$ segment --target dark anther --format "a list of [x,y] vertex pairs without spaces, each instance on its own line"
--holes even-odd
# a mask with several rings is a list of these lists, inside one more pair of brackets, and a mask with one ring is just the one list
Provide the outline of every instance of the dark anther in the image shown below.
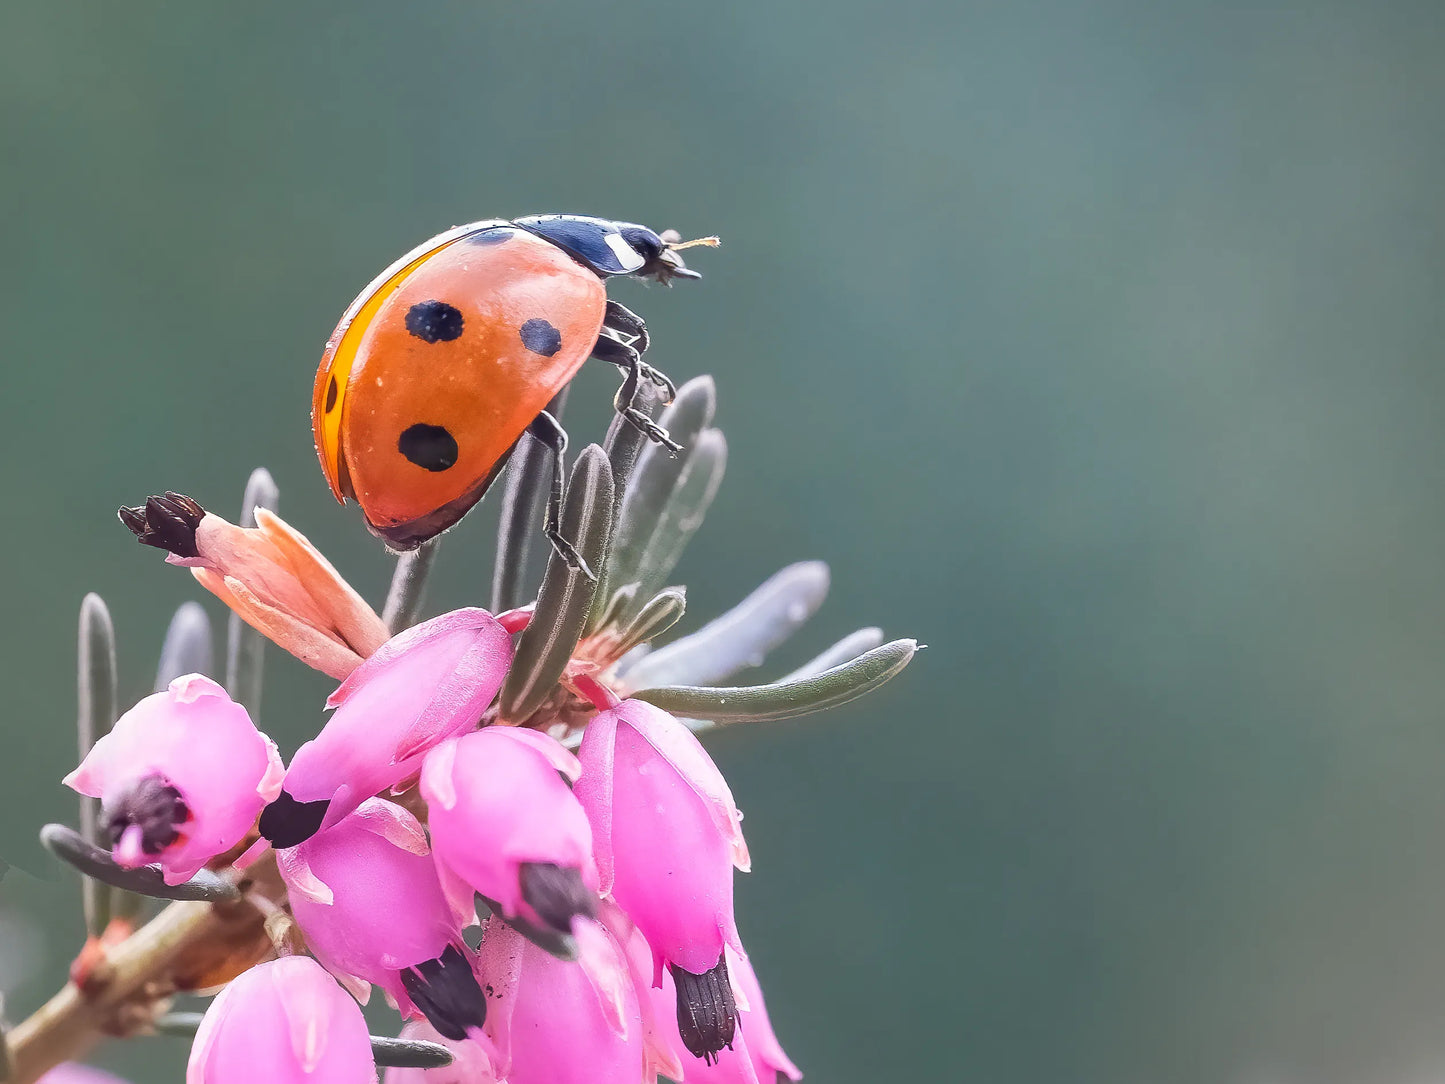
[[715,1063],[719,1052],[726,1047],[731,1049],[736,1027],[737,1013],[724,956],[720,957],[717,965],[699,976],[674,965],[669,965],[677,990],[677,1013],[680,1036],[689,1052],[710,1064]]
[[119,843],[124,832],[132,826],[140,827],[142,833],[141,848],[146,855],[157,855],[178,838],[178,827],[190,818],[189,810],[178,790],[157,774],[143,778],[127,791],[115,798],[104,807],[105,824],[113,847]]
[[448,947],[438,959],[423,962],[401,972],[401,981],[408,995],[440,1035],[458,1042],[467,1038],[467,1028],[481,1028],[486,1019],[486,1000],[469,962],[455,945]]
[[164,496],[150,496],[142,506],[122,507],[118,512],[121,522],[137,536],[138,542],[166,550],[180,557],[197,557],[196,531],[206,511],[188,496],[168,491]]
[[316,834],[324,820],[330,800],[325,799],[301,803],[284,790],[263,810],[258,821],[259,832],[276,848],[284,848],[298,845]]
[[571,933],[573,918],[579,915],[594,919],[596,912],[596,897],[583,884],[579,870],[550,863],[525,862],[520,865],[519,881],[523,899],[534,909],[545,924],[562,933]]

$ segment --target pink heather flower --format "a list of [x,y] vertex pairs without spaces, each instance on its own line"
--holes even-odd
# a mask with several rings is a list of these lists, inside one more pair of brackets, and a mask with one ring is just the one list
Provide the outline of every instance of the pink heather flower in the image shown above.
[[245,709],[231,700],[223,688],[208,678],[194,674],[175,679],[166,691],[144,698],[118,720],[111,732],[99,739],[77,769],[65,776],[64,783],[81,793],[102,800],[103,822],[111,836],[115,861],[128,868],[158,863],[168,884],[185,882],[210,860],[238,844],[256,822],[258,812],[279,793],[284,770],[275,745],[254,727]]
[[213,1001],[196,1033],[187,1069],[186,1084],[249,1084],[258,1080],[271,1084],[375,1084],[376,1074],[368,1030],[360,1008],[312,958],[295,955],[255,966],[232,981]]
[[644,1040],[639,1002],[619,947],[601,923],[579,923],[580,962],[560,961],[494,917],[487,922],[476,968],[490,1002],[486,1031],[493,1044],[493,1074],[471,1078],[482,1084],[636,1084],[645,1079]]
[[277,847],[293,846],[348,814],[370,796],[399,785],[419,772],[425,754],[438,743],[475,726],[499,689],[512,659],[511,634],[484,609],[459,609],[410,628],[390,640],[347,678],[326,702],[335,712],[317,737],[302,746],[291,761],[281,796],[261,817],[261,832]]
[[384,1084],[488,1084],[496,1079],[484,1047],[476,1042],[451,1040],[441,1035],[425,1020],[407,1022],[399,1036],[404,1039],[433,1042],[445,1046],[453,1055],[453,1062],[447,1066],[431,1069],[408,1067],[389,1067],[384,1075]]
[[119,509],[120,518],[142,543],[169,550],[168,563],[190,568],[194,577],[249,624],[308,665],[342,680],[390,636],[384,622],[306,538],[268,509],[256,508],[256,528],[242,528],[206,511],[190,497],[169,492],[164,497],[150,497],[143,506]]
[[465,1037],[467,1027],[481,1027],[486,1005],[462,946],[461,928],[475,918],[471,907],[451,906],[442,891],[422,827],[409,812],[392,803],[373,797],[337,824],[293,848],[278,851],[277,860],[295,918],[313,955],[365,1003],[372,982],[382,988],[408,1017],[419,1007],[455,1038]]
[[732,867],[746,870],[750,862],[739,824],[741,818],[723,777],[692,732],[665,712],[640,700],[627,700],[597,715],[587,726],[578,756],[584,768],[575,791],[591,822],[602,891],[611,895],[642,933],[653,954],[652,986],[661,986],[664,963],[676,982],[679,1020],[693,1021],[682,1033],[688,1048],[696,1057],[710,1058],[733,1041],[736,1013],[723,946],[742,952],[733,917]]
[[128,1084],[124,1080],[108,1072],[78,1063],[66,1062],[58,1065],[39,1078],[36,1084]]
[[420,779],[420,790],[428,805],[429,823],[436,860],[451,875],[499,906],[503,914],[564,933],[575,933],[575,918],[594,916],[598,879],[592,856],[592,834],[586,815],[563,776],[574,781],[581,769],[576,757],[542,732],[503,726],[490,726],[436,747],[427,755]]
[[[771,1027],[760,986],[748,958],[738,954],[729,946],[726,951],[729,972],[735,989],[738,1013],[737,1030],[732,1049],[719,1052],[711,1062],[692,1059],[681,1036],[682,1029],[675,1025],[665,1032],[676,1055],[684,1064],[681,1076],[675,1078],[689,1084],[776,1084],[780,1074],[792,1081],[799,1081],[803,1075],[782,1049]],[[665,1020],[674,1007],[675,991],[671,975],[665,975],[663,988],[648,991],[657,1018]]]

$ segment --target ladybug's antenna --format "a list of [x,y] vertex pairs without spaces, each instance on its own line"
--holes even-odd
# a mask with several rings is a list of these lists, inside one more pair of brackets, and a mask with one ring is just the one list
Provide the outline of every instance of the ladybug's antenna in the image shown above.
[[720,238],[716,236],[707,236],[683,242],[675,242],[664,239],[667,248],[673,251],[678,251],[700,246],[711,247],[718,247],[720,243]]

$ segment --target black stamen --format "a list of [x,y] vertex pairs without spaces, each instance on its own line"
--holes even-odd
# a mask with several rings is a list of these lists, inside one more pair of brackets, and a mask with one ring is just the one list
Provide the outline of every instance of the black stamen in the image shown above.
[[119,519],[133,533],[141,543],[163,549],[182,557],[198,557],[195,533],[206,511],[188,496],[168,491],[164,496],[150,496],[142,506],[124,507],[118,510]]
[[104,807],[105,823],[113,846],[119,843],[126,829],[137,825],[142,831],[142,851],[148,855],[157,855],[179,837],[178,827],[190,818],[189,810],[178,790],[156,774],[141,779],[128,791],[120,795]]
[[319,831],[329,805],[329,799],[301,803],[284,790],[261,813],[258,824],[258,830],[276,849],[295,846],[310,838]]
[[486,1019],[486,1000],[468,960],[455,945],[448,947],[438,959],[426,961],[400,973],[402,984],[411,1000],[442,1037],[457,1041],[467,1039],[467,1028],[481,1028]]
[[673,964],[668,965],[677,990],[677,1013],[680,1036],[689,1052],[710,1064],[716,1063],[719,1051],[732,1047],[736,1027],[737,1013],[724,955],[715,967],[698,976]]
[[552,863],[525,862],[520,865],[519,881],[523,899],[534,909],[545,924],[562,933],[570,933],[575,916],[594,918],[596,913],[596,897],[583,884],[579,870],[571,867],[561,867]]

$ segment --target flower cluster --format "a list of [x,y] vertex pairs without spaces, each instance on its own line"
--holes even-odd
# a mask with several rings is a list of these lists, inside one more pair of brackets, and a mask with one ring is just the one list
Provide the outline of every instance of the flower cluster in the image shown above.
[[[140,892],[142,873],[189,898],[224,889],[266,913],[273,959],[236,966],[196,1030],[187,1084],[375,1082],[379,1063],[390,1083],[639,1084],[659,1077],[701,1084],[772,1084],[801,1077],[775,1036],[734,916],[733,873],[750,865],[740,814],[726,781],[697,736],[716,724],[791,716],[849,700],[899,672],[916,650],[912,640],[883,645],[876,629],[854,634],[778,683],[721,688],[717,683],[765,654],[801,624],[823,600],[827,569],[816,562],[787,567],[736,608],[692,635],[655,649],[650,643],[683,613],[683,590],[663,585],[721,477],[721,434],[710,428],[710,382],[686,386],[664,421],[692,438],[679,458],[595,445],[578,458],[561,527],[577,540],[582,568],[554,555],[535,600],[518,606],[518,541],[505,533],[525,520],[525,475],[510,488],[493,607],[456,609],[413,624],[430,548],[403,558],[383,619],[300,534],[264,506],[236,526],[174,492],[121,511],[121,519],[145,543],[167,551],[238,616],[297,658],[341,681],[325,703],[331,714],[284,767],[275,746],[228,690],[200,673],[179,673],[101,735],[65,782],[100,805],[95,831],[108,856],[84,853],[82,843],[68,855],[91,876]],[[404,1019],[401,1048],[441,1055],[429,1063],[382,1052],[399,1042],[369,1036],[359,1006],[378,988]]]

